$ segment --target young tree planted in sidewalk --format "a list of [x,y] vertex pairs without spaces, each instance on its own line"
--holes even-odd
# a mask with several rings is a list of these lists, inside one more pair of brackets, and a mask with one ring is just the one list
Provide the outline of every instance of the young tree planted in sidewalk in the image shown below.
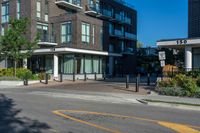
[[30,57],[35,49],[37,48],[38,44],[39,37],[37,34],[35,37],[32,41],[27,38],[28,31],[27,28],[29,25],[29,21],[27,18],[23,18],[21,19],[10,19],[8,28],[5,31],[4,35],[0,37],[0,56],[4,58],[8,58],[12,60],[13,60],[14,68],[14,75],[16,78],[16,70],[17,64],[19,61]]

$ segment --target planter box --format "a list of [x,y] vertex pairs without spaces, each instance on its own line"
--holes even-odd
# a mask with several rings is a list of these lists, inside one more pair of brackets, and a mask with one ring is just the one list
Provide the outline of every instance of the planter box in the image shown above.
[[[20,86],[24,85],[24,82],[22,81],[0,81],[0,86]],[[32,84],[39,83],[39,81],[28,81],[28,84]]]

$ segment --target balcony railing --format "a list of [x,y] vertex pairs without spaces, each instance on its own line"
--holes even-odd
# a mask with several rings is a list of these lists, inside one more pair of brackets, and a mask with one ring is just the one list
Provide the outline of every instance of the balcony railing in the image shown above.
[[56,41],[56,37],[53,35],[43,34],[41,35],[40,36],[39,43],[37,44],[44,45],[57,45]]
[[89,15],[95,16],[99,14],[100,12],[100,7],[96,4],[88,4],[90,5],[86,5],[86,12],[85,13]]
[[135,34],[131,33],[125,32],[125,37],[129,39],[136,40],[137,40],[137,36]]
[[77,11],[82,9],[81,4],[81,0],[56,0],[56,2],[55,3],[60,6],[62,6],[68,8],[72,10],[76,10]]

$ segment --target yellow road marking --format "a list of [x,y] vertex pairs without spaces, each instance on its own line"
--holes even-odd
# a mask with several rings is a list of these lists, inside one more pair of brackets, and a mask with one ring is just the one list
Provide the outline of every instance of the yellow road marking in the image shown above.
[[174,130],[178,132],[179,133],[200,133],[200,131],[198,131],[184,125],[172,123],[164,122],[158,122],[158,124],[159,124],[166,127]]
[[102,130],[112,133],[123,133],[118,131],[117,130],[106,128],[102,126],[92,123],[78,119],[75,118],[64,114],[59,112],[60,111],[53,111],[54,114],[61,116],[67,119],[68,119],[81,123],[94,127],[95,127]]
[[116,114],[105,113],[95,112],[86,111],[76,110],[55,110],[57,111],[53,111],[53,113],[62,117],[73,120],[74,121],[81,123],[98,128],[112,133],[122,133],[118,131],[113,129],[106,128],[102,126],[96,125],[96,124],[85,121],[63,114],[65,112],[77,113],[81,113],[93,115],[99,115],[103,116],[114,117],[126,119],[133,119],[143,121],[155,123],[168,128],[173,129],[173,130],[178,132],[179,133],[200,133],[200,131],[193,129],[191,128],[200,128],[200,126],[196,126],[188,125],[173,123],[162,121],[155,120],[143,118],[131,116],[120,115]]

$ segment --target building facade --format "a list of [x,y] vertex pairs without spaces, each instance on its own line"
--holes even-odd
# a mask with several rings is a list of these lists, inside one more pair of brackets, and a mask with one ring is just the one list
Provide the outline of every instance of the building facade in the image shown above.
[[200,68],[200,0],[188,0],[188,16],[188,38],[169,39],[166,40],[164,39],[157,42],[158,47],[164,48],[181,49],[185,51],[185,56],[184,67],[188,70]]
[[[131,74],[135,72],[136,65],[135,56],[137,36],[137,13],[135,9],[129,6],[122,0],[47,0],[0,0],[1,4],[1,35],[3,35],[8,25],[9,18],[21,18],[26,17],[30,19],[31,21],[27,37],[31,40],[35,37],[37,33],[40,33],[39,49],[35,50],[32,57],[23,61],[23,65],[36,73],[43,72],[51,73],[55,79],[58,78],[60,73],[70,76],[71,74],[82,75],[85,73],[92,74],[96,73],[100,75],[105,72],[111,75],[117,75],[129,73]],[[6,67],[12,66],[8,61],[4,61]]]
[[189,5],[188,3],[189,7],[188,13],[189,17],[188,15],[189,18],[188,23],[189,23],[188,28],[188,33],[189,31],[188,36],[189,38],[200,37],[200,0],[189,0]]

